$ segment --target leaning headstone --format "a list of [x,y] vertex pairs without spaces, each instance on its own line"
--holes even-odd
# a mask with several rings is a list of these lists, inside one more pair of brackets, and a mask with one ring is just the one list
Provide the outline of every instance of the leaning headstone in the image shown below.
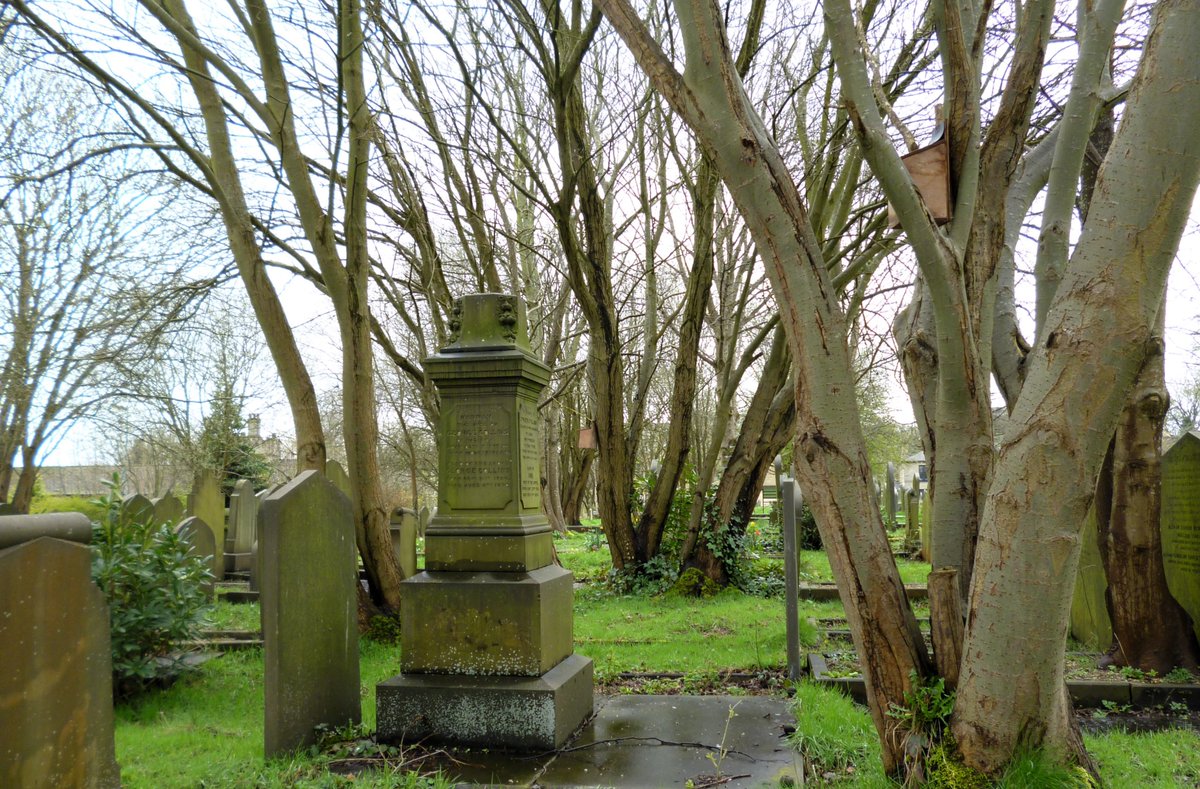
[[122,521],[126,523],[148,523],[154,518],[154,503],[143,494],[133,494],[123,499],[120,512]]
[[358,723],[361,719],[356,598],[356,554],[353,517],[349,500],[321,474],[308,470],[269,496],[263,505],[261,595],[265,674],[265,755],[269,758],[315,743],[317,725],[339,726]]
[[231,557],[226,562],[226,569],[242,572],[248,572],[251,564],[251,552],[253,544],[257,517],[258,503],[252,484],[249,480],[242,479],[235,484],[233,492],[230,496],[229,521],[233,539]]
[[425,538],[426,530],[431,518],[431,514],[428,506],[422,506],[422,507],[419,513],[418,526],[418,533],[421,538]]
[[178,524],[182,520],[184,513],[183,503],[172,493],[168,493],[162,497],[153,500],[153,517],[155,525],[169,523],[173,526]]
[[418,529],[418,515],[411,510],[404,508],[397,508],[392,514],[390,521],[390,530],[393,547],[400,568],[405,578],[411,577],[416,574],[416,540]]
[[1200,433],[1188,432],[1175,441],[1162,455],[1161,533],[1164,568],[1169,591],[1191,617],[1200,638]]
[[572,617],[573,575],[554,563],[551,529],[541,509],[540,472],[541,448],[538,397],[548,382],[551,371],[530,350],[523,302],[512,296],[482,293],[455,301],[450,343],[425,361],[425,369],[438,388],[442,406],[438,423],[438,506],[426,532],[425,571],[405,581],[401,601],[401,674],[377,685],[377,735],[385,741],[430,739],[466,745],[543,750],[559,748],[593,711],[593,661],[573,652]]
[[1089,649],[1103,651],[1108,649],[1112,640],[1112,628],[1106,605],[1105,596],[1107,584],[1105,571],[1099,550],[1096,514],[1094,507],[1088,507],[1081,533],[1081,550],[1070,614],[1070,630],[1072,637]]
[[[216,540],[212,530],[203,520],[196,516],[188,516],[174,530],[188,543],[190,555],[199,558],[206,559],[209,567],[215,550]],[[211,577],[201,585],[208,599],[213,599],[215,591],[214,581]]]
[[895,527],[897,520],[897,508],[896,485],[895,466],[890,461],[887,465],[886,479],[884,491],[886,518],[886,525],[889,529]]
[[[120,787],[120,775],[115,759],[109,614],[103,595],[91,579],[92,552],[85,545],[42,535],[41,523],[53,523],[52,534],[92,535],[89,521],[78,512],[48,516],[12,516],[0,518],[0,544],[13,545],[0,551],[0,787]],[[74,516],[74,524],[60,516]]]
[[192,491],[189,496],[187,513],[200,519],[211,528],[215,540],[212,570],[215,580],[221,580],[224,576],[225,513],[224,498],[217,475],[210,471],[201,471],[195,476]]

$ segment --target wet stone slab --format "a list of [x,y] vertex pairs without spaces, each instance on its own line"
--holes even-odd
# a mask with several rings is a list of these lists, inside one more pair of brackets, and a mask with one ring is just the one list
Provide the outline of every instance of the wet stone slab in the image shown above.
[[726,753],[721,763],[721,775],[732,778],[721,787],[778,786],[785,775],[800,785],[801,762],[783,737],[783,726],[795,722],[786,700],[768,697],[698,696],[595,696],[597,714],[563,750],[543,754],[521,755],[481,751],[450,752],[456,763],[439,766],[463,786],[594,787],[679,787],[691,779],[699,786],[715,778],[716,768],[708,756],[724,745]]

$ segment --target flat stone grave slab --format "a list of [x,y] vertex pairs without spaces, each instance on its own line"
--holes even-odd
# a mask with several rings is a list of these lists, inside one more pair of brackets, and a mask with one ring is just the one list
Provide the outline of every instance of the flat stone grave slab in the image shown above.
[[[723,742],[727,754],[721,764],[722,775],[731,779],[721,787],[778,786],[785,775],[800,786],[801,760],[784,739],[784,726],[795,723],[787,700],[763,696],[595,696],[596,715],[566,747],[556,752],[529,756],[491,751],[446,749],[452,761],[437,765],[462,785],[512,785],[546,787],[661,787],[682,786],[690,779],[702,785],[701,776],[715,777],[716,769],[707,754],[716,754]],[[735,717],[728,718],[731,706]]]

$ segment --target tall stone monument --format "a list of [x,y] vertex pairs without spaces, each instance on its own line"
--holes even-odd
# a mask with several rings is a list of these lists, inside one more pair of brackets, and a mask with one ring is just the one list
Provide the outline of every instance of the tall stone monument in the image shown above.
[[465,297],[455,304],[449,344],[424,362],[440,393],[438,508],[426,529],[425,570],[406,581],[402,602],[402,674],[377,685],[377,734],[382,739],[413,741],[425,738],[451,743],[543,750],[560,747],[592,713],[592,661],[573,652],[571,573],[553,564],[550,525],[541,510],[538,396],[548,383],[550,370],[530,353],[523,302],[509,295],[483,294]]

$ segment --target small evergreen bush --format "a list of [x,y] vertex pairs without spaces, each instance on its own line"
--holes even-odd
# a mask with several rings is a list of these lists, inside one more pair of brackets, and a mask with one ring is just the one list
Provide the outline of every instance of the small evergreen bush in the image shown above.
[[115,695],[126,696],[181,673],[183,663],[169,656],[180,642],[196,638],[209,604],[201,585],[211,577],[207,560],[189,555],[187,542],[173,531],[172,524],[137,523],[122,517],[118,478],[114,477],[108,494],[98,501],[104,515],[93,523],[93,578],[109,603]]

